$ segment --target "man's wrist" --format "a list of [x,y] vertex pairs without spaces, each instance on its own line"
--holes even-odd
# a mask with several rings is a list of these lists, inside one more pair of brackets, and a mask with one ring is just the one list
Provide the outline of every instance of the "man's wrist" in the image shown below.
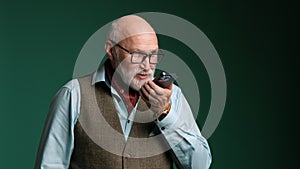
[[168,114],[169,113],[171,108],[171,104],[169,103],[166,107],[166,108],[159,112],[155,114],[154,113],[154,118],[156,122],[162,121]]

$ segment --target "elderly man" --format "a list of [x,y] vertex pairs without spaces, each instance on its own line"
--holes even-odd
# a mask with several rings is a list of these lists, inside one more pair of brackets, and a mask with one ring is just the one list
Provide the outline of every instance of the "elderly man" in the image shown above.
[[175,165],[179,168],[189,168],[200,169],[209,168],[211,161],[211,156],[207,140],[202,137],[193,117],[191,110],[179,87],[172,84],[162,88],[152,81],[155,69],[163,54],[159,49],[157,37],[152,27],[143,19],[134,15],[128,15],[117,20],[112,23],[105,46],[108,58],[102,66],[94,73],[71,81],[61,88],[52,101],[39,147],[35,168],[54,169],[70,168],[75,169],[112,169],[127,168],[134,169],[159,168],[164,169],[171,168]]

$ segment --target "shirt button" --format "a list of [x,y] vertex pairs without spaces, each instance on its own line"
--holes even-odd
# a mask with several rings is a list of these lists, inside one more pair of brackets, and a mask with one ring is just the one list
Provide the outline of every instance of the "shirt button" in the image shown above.
[[126,121],[129,123],[130,123],[130,120]]
[[124,91],[123,88],[122,90],[121,88],[120,93],[122,93],[123,95]]
[[165,127],[161,127],[161,130],[165,130]]
[[130,154],[126,154],[123,156],[127,159],[131,157]]

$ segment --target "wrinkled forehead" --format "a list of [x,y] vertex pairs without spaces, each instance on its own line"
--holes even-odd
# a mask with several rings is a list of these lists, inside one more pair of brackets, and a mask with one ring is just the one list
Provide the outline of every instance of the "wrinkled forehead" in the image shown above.
[[123,40],[128,39],[128,38],[140,35],[148,34],[152,34],[156,35],[154,30],[149,23],[142,18],[138,16],[134,15],[127,15],[129,16],[125,16],[113,22],[110,29],[108,33],[108,38],[109,40],[113,40],[114,42],[118,43]]
[[137,44],[152,45],[150,44],[155,45],[159,44],[158,43],[157,37],[155,33],[143,33],[139,34],[131,35],[127,37],[126,38],[119,41],[118,43],[121,44],[125,44],[123,43],[128,44],[128,43],[130,44],[139,43]]

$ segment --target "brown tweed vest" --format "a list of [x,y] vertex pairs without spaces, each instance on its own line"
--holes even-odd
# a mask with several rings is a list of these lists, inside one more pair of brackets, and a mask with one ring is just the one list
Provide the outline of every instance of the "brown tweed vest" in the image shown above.
[[[155,136],[150,136],[153,131],[158,131],[154,122],[150,121],[145,123],[134,122],[129,136],[127,142],[125,141],[120,122],[119,117],[115,108],[111,94],[110,89],[102,82],[91,85],[91,75],[89,75],[78,79],[80,85],[81,95],[81,102],[80,115],[74,129],[74,148],[69,167],[71,169],[168,169],[173,168],[172,163],[171,154],[170,149],[162,134],[159,134]],[[140,120],[144,118],[149,118],[149,112],[146,111],[148,108],[145,102],[141,100],[138,106],[138,110],[136,115]]]

